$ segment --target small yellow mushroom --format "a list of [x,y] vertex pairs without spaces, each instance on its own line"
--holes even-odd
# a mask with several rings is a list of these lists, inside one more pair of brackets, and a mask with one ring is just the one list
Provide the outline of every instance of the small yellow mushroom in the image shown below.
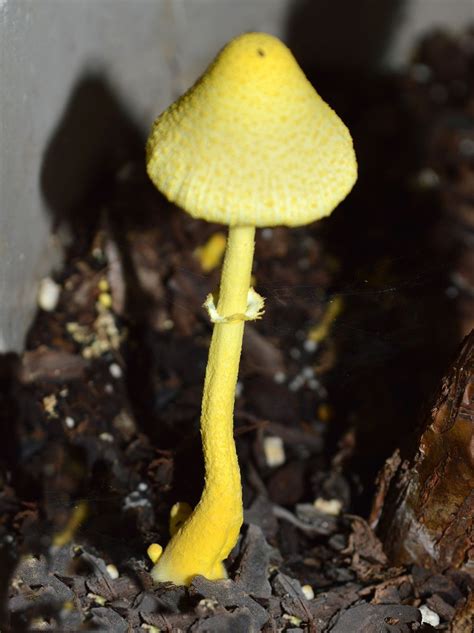
[[156,543],[152,543],[147,549],[147,553],[149,557],[153,564],[155,564],[161,556],[163,551],[163,550],[162,546]]
[[112,307],[112,299],[111,295],[107,292],[101,292],[99,295],[98,300],[102,307],[108,309]]
[[226,243],[226,236],[221,232],[215,232],[209,239],[204,246],[200,247],[196,250],[196,254],[200,262],[202,268],[204,272],[209,272],[218,267],[222,260],[225,251]]
[[343,303],[341,297],[337,296],[329,302],[326,310],[320,322],[309,331],[308,336],[308,340],[318,343],[322,342],[327,336],[334,322],[343,310]]
[[66,525],[63,530],[55,535],[52,542],[53,546],[61,547],[72,541],[78,529],[79,529],[86,519],[88,514],[88,503],[82,499],[74,508],[70,517]]
[[357,167],[350,133],[332,109],[322,100],[308,81],[288,48],[275,37],[262,33],[248,33],[235,38],[225,47],[195,85],[156,120],[147,144],[147,168],[150,178],[166,197],[194,217],[230,225],[217,305],[210,296],[205,303],[214,325],[205,381],[201,417],[201,431],[205,464],[205,485],[199,503],[174,534],[152,570],[154,581],[171,581],[177,584],[189,584],[198,573],[212,580],[226,577],[224,561],[236,543],[243,519],[241,482],[233,434],[233,409],[245,321],[261,317],[264,301],[250,286],[256,227],[297,226],[312,222],[330,213],[351,189],[356,179]]

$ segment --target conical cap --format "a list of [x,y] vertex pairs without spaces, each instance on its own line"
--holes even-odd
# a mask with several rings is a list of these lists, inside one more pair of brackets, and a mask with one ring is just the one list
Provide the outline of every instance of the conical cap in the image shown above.
[[261,33],[247,33],[228,43],[194,86],[172,105],[155,121],[147,146],[147,170],[153,182],[167,197],[194,217],[229,225],[292,226],[306,224],[329,214],[352,188],[357,176],[357,166],[350,133],[336,114],[320,97],[306,78],[288,48],[275,37]]

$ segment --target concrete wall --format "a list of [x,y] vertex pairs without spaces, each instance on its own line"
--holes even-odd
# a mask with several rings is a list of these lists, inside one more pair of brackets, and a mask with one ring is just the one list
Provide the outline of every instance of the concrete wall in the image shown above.
[[[390,44],[384,53],[391,63],[400,64],[416,33],[428,24],[437,23],[459,26],[469,17],[474,20],[474,3],[470,0],[413,0],[409,3],[371,0],[268,0],[0,0],[0,350],[21,349],[25,332],[34,310],[37,283],[60,259],[60,248],[51,235],[56,201],[72,206],[85,181],[93,179],[96,157],[104,150],[103,127],[108,107],[119,117],[122,111],[144,135],[154,117],[192,82],[220,47],[233,36],[243,31],[262,30],[278,35],[294,46],[302,62],[328,57],[339,63],[354,61],[354,56],[345,53],[344,45],[352,33],[369,47],[357,46],[368,54],[356,59],[362,63],[374,56],[376,35],[382,32]],[[59,123],[69,116],[82,117],[79,135],[63,146],[54,142]],[[62,160],[61,150],[80,157],[72,174],[60,169]],[[397,23],[396,33],[389,37],[390,28],[380,31],[374,20]],[[93,100],[79,111],[77,104],[88,100]],[[97,119],[101,107],[104,119]],[[346,9],[347,19],[340,21]],[[56,161],[48,160],[56,152]],[[373,10],[383,5],[384,11]]]

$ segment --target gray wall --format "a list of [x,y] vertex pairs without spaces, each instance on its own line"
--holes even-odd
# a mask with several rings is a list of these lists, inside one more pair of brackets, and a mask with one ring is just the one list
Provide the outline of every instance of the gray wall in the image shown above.
[[[55,198],[51,191],[61,192],[57,199],[66,200],[71,208],[85,181],[93,179],[96,156],[103,150],[102,145],[84,142],[94,134],[94,111],[85,110],[82,134],[66,147],[77,147],[78,165],[72,176],[52,167],[45,169],[58,123],[70,114],[76,102],[100,85],[102,92],[95,95],[103,108],[114,107],[115,117],[123,112],[144,135],[154,117],[192,82],[220,47],[229,39],[242,31],[261,30],[276,34],[295,46],[301,61],[329,57],[340,63],[353,58],[345,53],[346,31],[370,43],[370,33],[380,33],[373,17],[383,20],[388,16],[398,26],[395,35],[390,36],[389,29],[382,31],[390,45],[386,51],[389,63],[400,64],[416,32],[433,22],[459,27],[467,17],[474,18],[474,2],[470,0],[413,0],[401,9],[403,3],[385,0],[384,13],[374,13],[374,0],[335,0],[331,3],[315,0],[0,0],[0,350],[21,349],[25,332],[35,308],[37,282],[60,261],[60,247],[51,232]],[[357,28],[345,30],[341,15],[357,4]],[[372,55],[378,43],[375,39],[367,55]],[[353,25],[353,17],[348,15],[345,27]],[[339,39],[326,35],[333,32],[339,34]],[[328,3],[334,8],[329,14]]]

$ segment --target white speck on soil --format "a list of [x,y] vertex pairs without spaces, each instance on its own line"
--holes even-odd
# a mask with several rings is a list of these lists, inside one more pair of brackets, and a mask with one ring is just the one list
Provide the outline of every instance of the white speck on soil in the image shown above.
[[422,605],[419,607],[422,617],[422,624],[428,624],[434,627],[438,626],[440,623],[440,618],[438,614],[432,610],[426,605]]
[[68,416],[65,419],[65,424],[67,428],[71,429],[75,427],[75,421],[72,417]]
[[48,276],[40,281],[38,290],[37,301],[39,307],[43,310],[51,313],[57,306],[60,294],[61,287]]
[[119,574],[118,570],[116,566],[112,564],[110,564],[106,566],[106,570],[109,576],[112,580],[114,580],[118,579],[119,575]]
[[274,374],[274,380],[277,384],[281,384],[285,382],[286,378],[286,374],[282,371],[279,371]]
[[341,501],[337,499],[333,499],[327,500],[323,498],[319,497],[312,503],[316,509],[325,514],[333,516],[338,516],[342,509],[342,505]]
[[243,390],[243,383],[239,381],[238,381],[236,385],[235,392],[235,398],[239,398],[242,394]]
[[310,339],[306,339],[308,340],[305,340],[303,346],[305,351],[309,353],[314,353],[316,350],[318,346],[317,342]]
[[117,379],[121,378],[123,374],[122,369],[117,363],[112,363],[109,368],[110,373],[113,377]]
[[283,442],[281,438],[277,436],[269,436],[264,438],[263,442],[263,446],[266,462],[269,467],[277,467],[285,463],[286,459],[285,451]]

